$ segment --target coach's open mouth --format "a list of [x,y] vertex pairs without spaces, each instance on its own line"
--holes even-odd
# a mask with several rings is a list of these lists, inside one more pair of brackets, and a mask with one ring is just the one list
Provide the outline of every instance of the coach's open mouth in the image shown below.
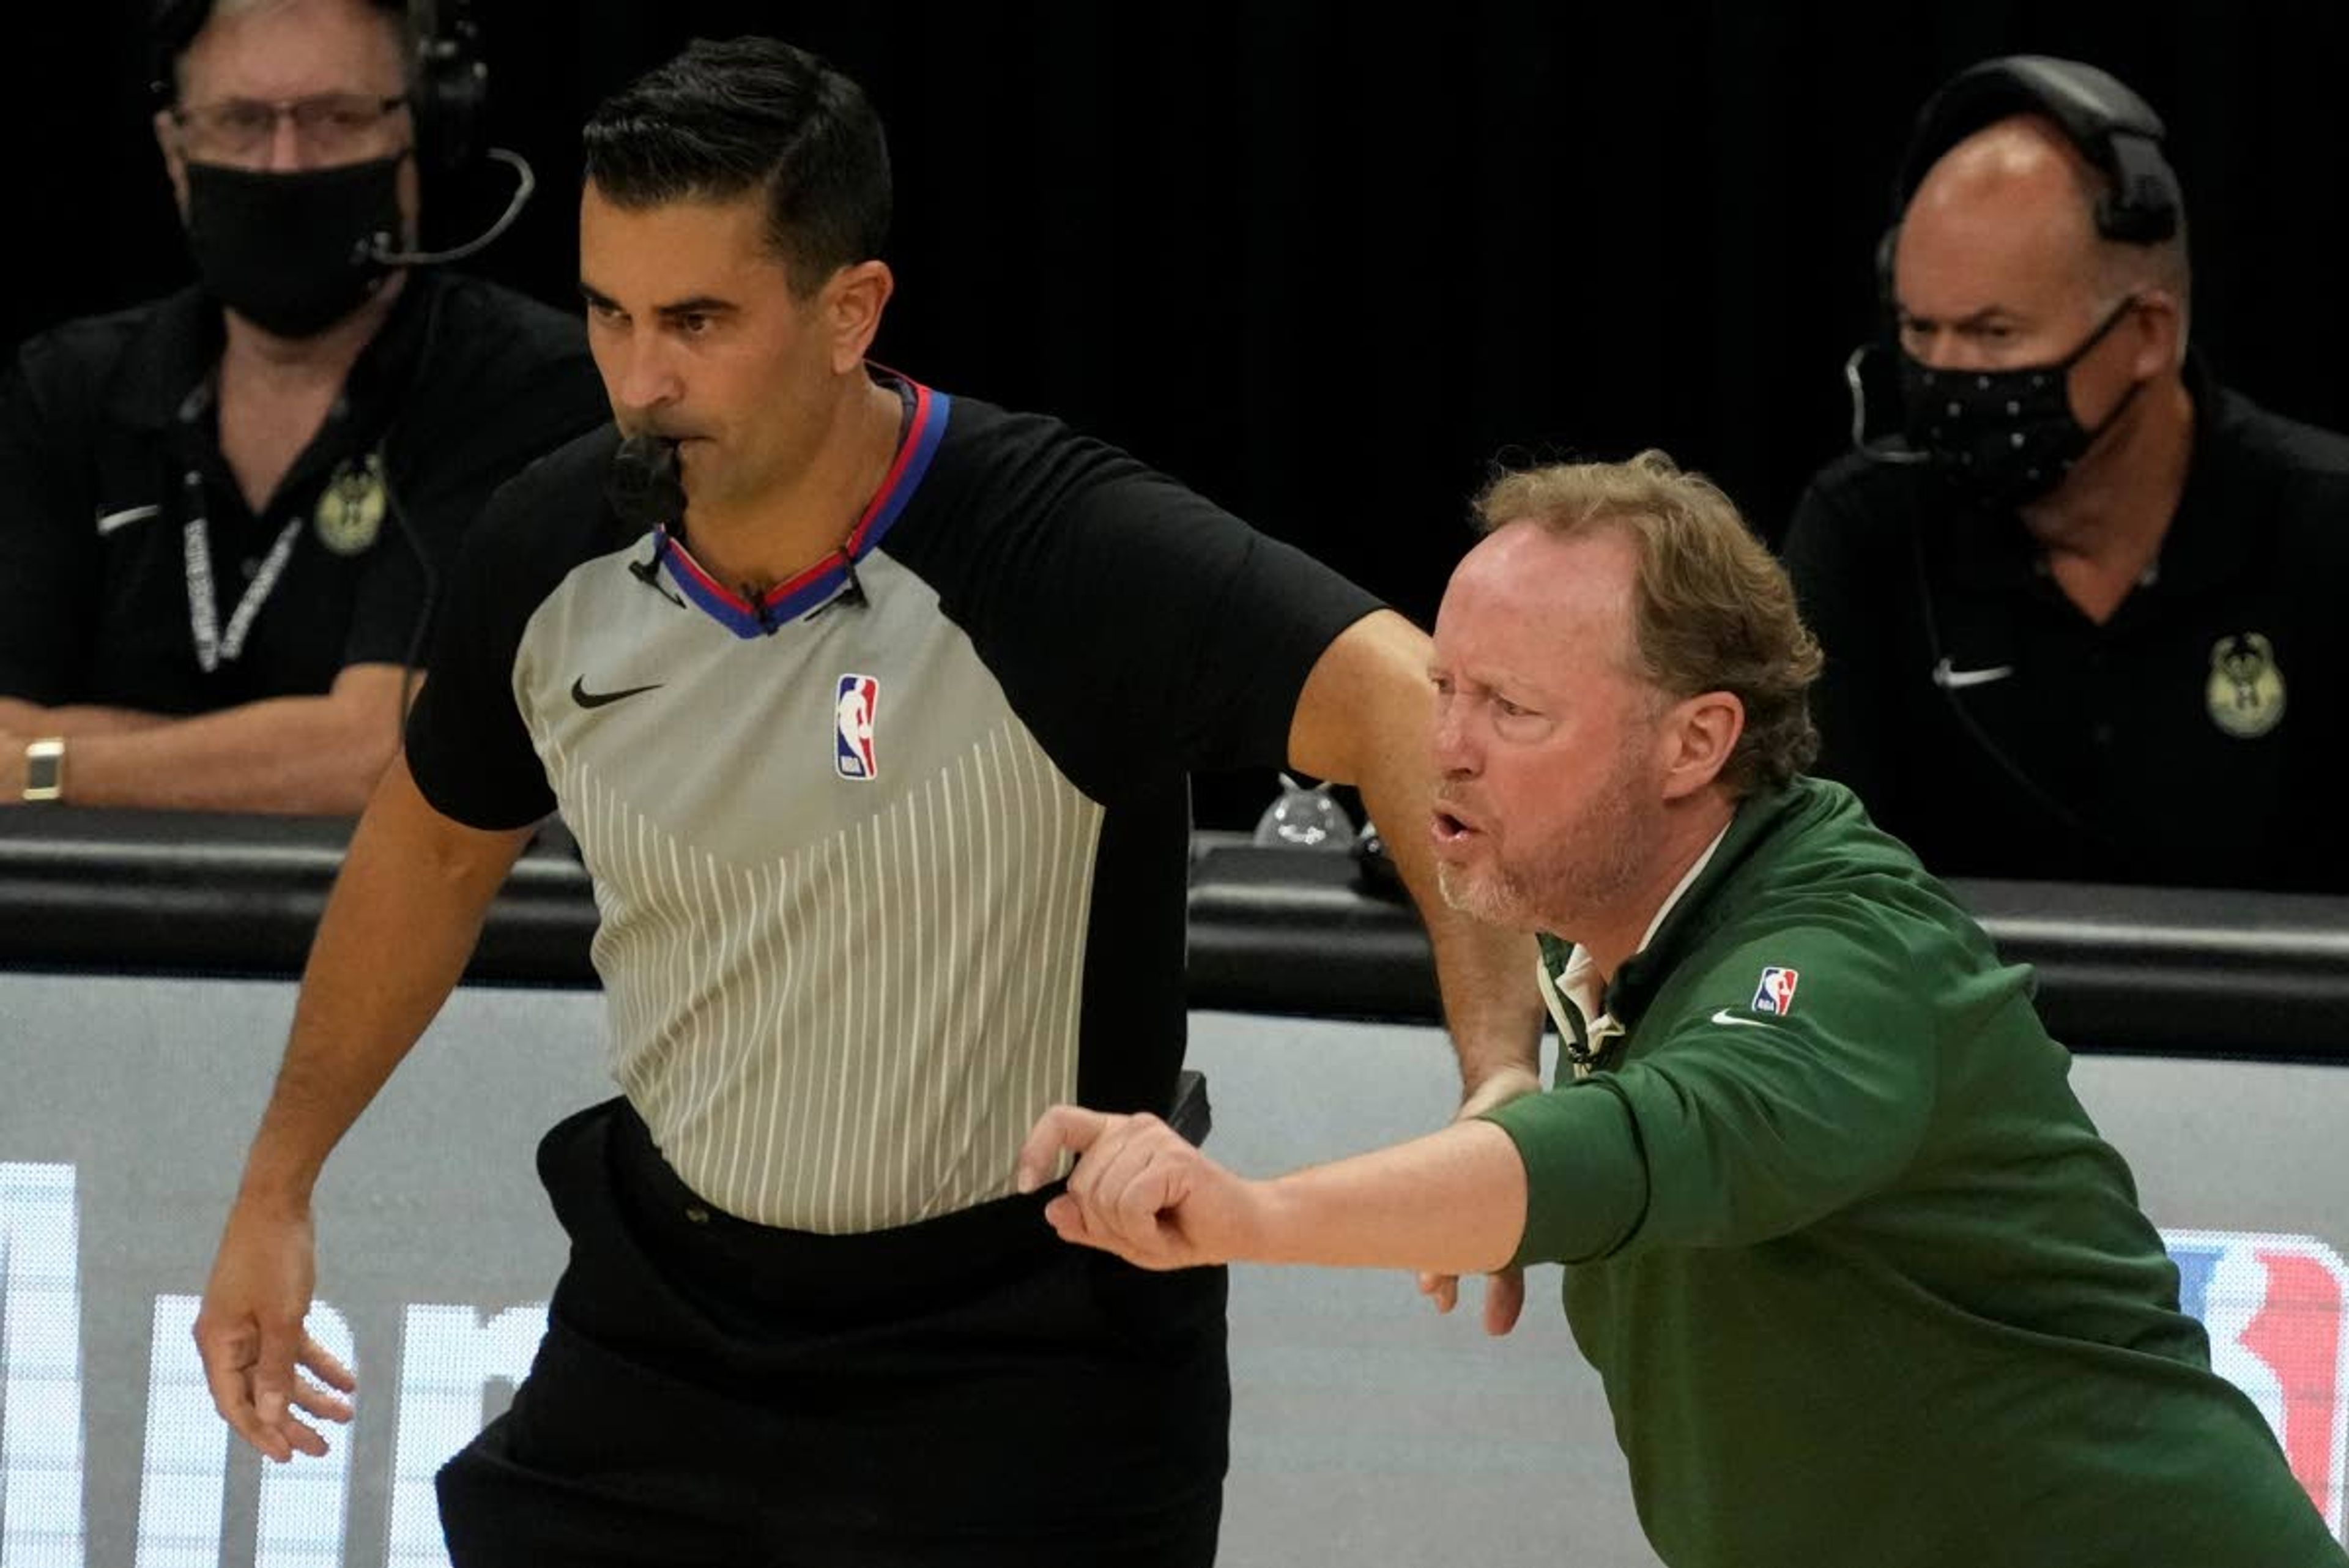
[[1439,846],[1450,846],[1463,843],[1477,835],[1482,829],[1453,810],[1439,808],[1433,815],[1431,824],[1432,836]]

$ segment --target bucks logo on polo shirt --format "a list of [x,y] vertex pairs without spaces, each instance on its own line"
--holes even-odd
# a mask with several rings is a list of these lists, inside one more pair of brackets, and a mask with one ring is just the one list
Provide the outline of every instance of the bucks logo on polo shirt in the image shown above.
[[2212,721],[2225,733],[2241,739],[2256,738],[2271,732],[2283,717],[2286,697],[2285,685],[2269,639],[2255,632],[2223,638],[2212,647],[2211,670],[2206,687],[2206,703]]
[[1799,977],[1796,969],[1769,966],[1762,971],[1750,1008],[1756,1012],[1784,1016],[1790,1012]]
[[838,678],[835,698],[835,769],[841,778],[868,783],[877,777],[874,729],[878,693],[878,680],[864,674],[843,674]]
[[376,542],[388,504],[384,464],[380,451],[361,461],[349,459],[338,466],[326,486],[314,511],[314,525],[320,542],[337,556],[358,556]]

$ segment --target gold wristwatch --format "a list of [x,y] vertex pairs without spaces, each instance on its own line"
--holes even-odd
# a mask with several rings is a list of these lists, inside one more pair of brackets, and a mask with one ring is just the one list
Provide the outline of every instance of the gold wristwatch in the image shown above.
[[61,736],[34,740],[26,746],[25,783],[22,792],[23,800],[29,803],[58,802],[64,797],[66,742]]

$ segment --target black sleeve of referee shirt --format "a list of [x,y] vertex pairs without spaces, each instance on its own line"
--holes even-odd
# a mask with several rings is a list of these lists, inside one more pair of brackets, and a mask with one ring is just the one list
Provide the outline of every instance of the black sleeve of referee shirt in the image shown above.
[[436,810],[461,824],[490,832],[526,826],[551,814],[556,804],[512,692],[514,663],[523,628],[552,583],[537,566],[543,556],[525,530],[534,470],[497,491],[467,538],[442,592],[424,683],[407,722],[406,758],[420,792]]
[[[1099,799],[1113,798],[1123,782],[1156,781],[1172,773],[1284,764],[1297,701],[1314,665],[1341,630],[1381,607],[1378,599],[1292,546],[1261,534],[1184,486],[1118,454],[1061,494],[1020,552],[1009,598],[990,618],[1001,626],[1043,628],[1043,635],[989,638],[1009,649],[1007,689],[1030,719],[1073,781]],[[1040,690],[1047,701],[1022,701]]]

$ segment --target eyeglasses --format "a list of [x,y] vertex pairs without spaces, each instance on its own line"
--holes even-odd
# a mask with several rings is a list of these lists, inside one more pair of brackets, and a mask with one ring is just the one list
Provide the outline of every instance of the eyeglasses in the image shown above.
[[281,118],[292,122],[297,145],[308,156],[330,161],[341,156],[368,151],[375,133],[388,116],[407,103],[406,96],[381,97],[353,93],[330,93],[276,102],[239,99],[171,109],[171,117],[182,134],[187,151],[201,157],[257,160],[266,156]]

